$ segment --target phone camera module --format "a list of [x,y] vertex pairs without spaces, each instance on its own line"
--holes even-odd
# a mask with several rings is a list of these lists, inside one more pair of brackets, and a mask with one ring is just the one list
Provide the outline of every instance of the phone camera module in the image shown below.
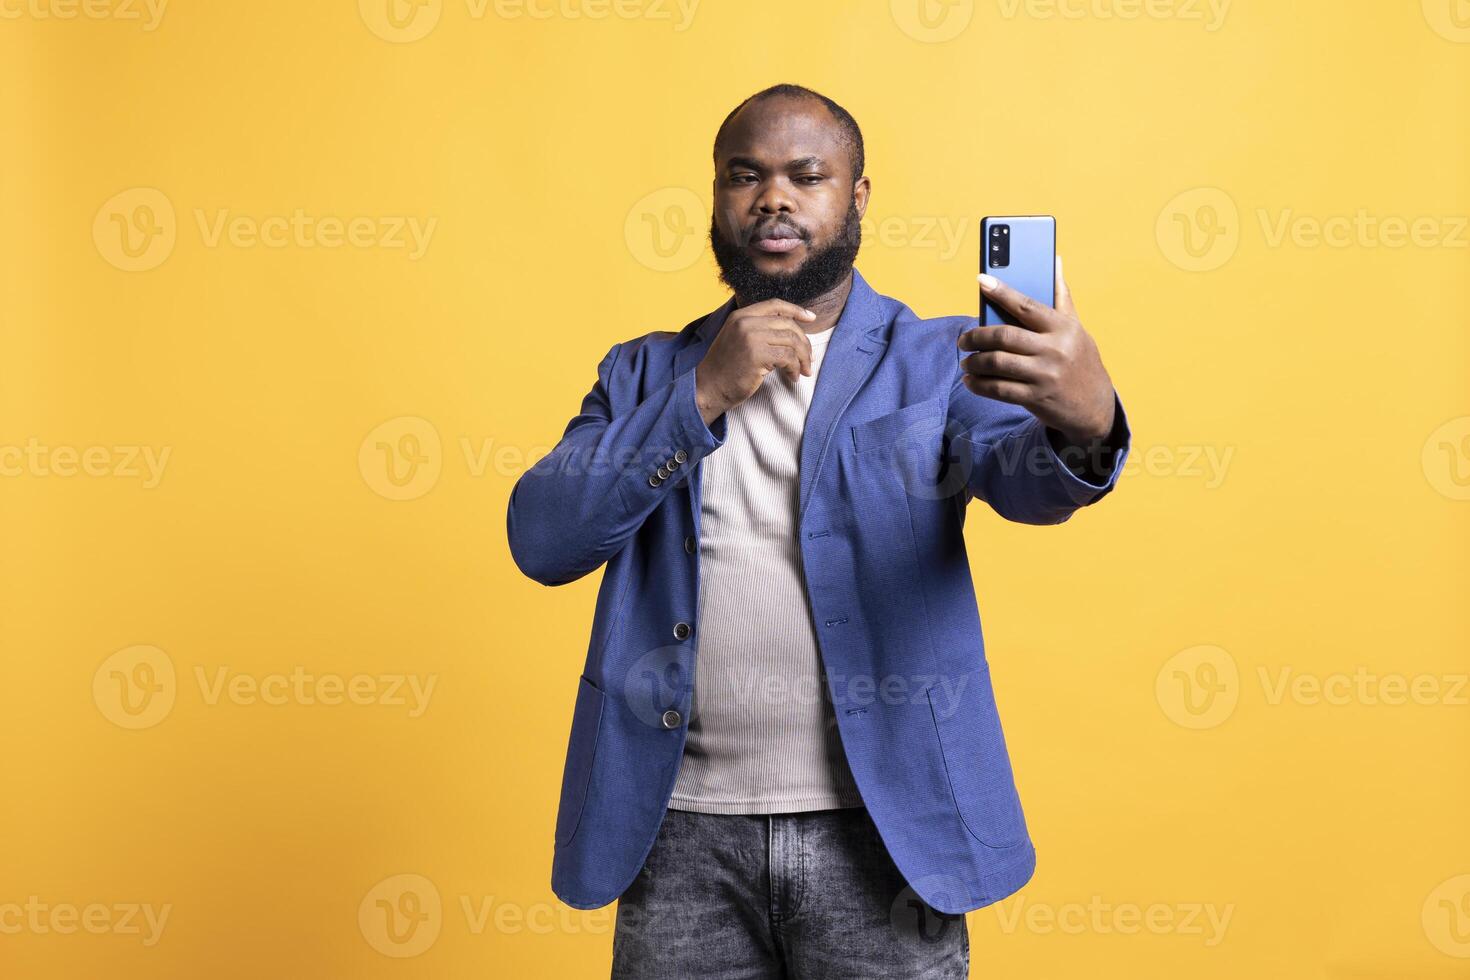
[[1009,230],[1009,225],[997,225],[991,227],[989,237],[990,241],[989,258],[989,264],[991,268],[1004,268],[1008,266],[1010,253]]

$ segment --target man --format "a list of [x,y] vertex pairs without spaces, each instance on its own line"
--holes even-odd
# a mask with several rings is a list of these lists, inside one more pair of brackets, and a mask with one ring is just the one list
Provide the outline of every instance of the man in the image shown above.
[[967,977],[968,939],[963,914],[1016,892],[1036,866],[996,710],[962,531],[967,502],[978,497],[1008,520],[1055,525],[1112,490],[1130,444],[1126,417],[1094,343],[1078,321],[1058,263],[1055,310],[981,277],[984,294],[1021,324],[981,328],[971,315],[924,319],[872,289],[853,267],[871,189],[859,126],[838,104],[806,88],[781,84],[751,96],[728,116],[716,134],[711,244],[731,299],[678,331],[657,331],[613,346],[598,365],[598,378],[556,447],[518,480],[508,506],[509,548],[525,575],[550,586],[574,581],[606,563],[584,672],[578,683],[555,832],[552,888],[568,905],[590,910],[620,898],[613,952],[614,977]]

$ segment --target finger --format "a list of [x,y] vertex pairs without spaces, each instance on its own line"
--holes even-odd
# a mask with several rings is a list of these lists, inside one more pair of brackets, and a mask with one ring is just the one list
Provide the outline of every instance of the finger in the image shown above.
[[787,351],[800,369],[804,365],[809,365],[809,354],[804,348],[810,348],[800,330],[786,329],[768,329],[761,334],[760,341],[767,345],[767,350],[780,350],[784,358]]
[[1057,315],[1053,309],[1016,290],[989,274],[979,274],[978,279],[985,299],[1009,313],[1024,327],[1040,332],[1045,332],[1057,326],[1053,318]]
[[768,360],[772,370],[779,369],[792,382],[796,382],[802,373],[800,357],[794,347],[772,344],[768,346]]
[[959,349],[969,351],[996,350],[1006,350],[1023,354],[1040,354],[1044,348],[1044,342],[1032,332],[1025,329],[1007,324],[990,326],[981,326],[970,329],[960,334],[957,342]]
[[968,356],[962,363],[963,370],[970,375],[983,377],[988,376],[1025,382],[1034,384],[1043,380],[1043,368],[1039,361],[1035,358],[1003,351],[983,351]]
[[777,316],[788,317],[794,321],[805,322],[810,322],[816,319],[815,313],[797,304],[778,299],[769,299],[740,308],[737,312],[743,317]]
[[800,326],[783,317],[763,317],[768,323],[765,339],[768,343],[794,347],[800,358],[801,374],[811,376],[812,350],[809,337]]
[[963,376],[963,381],[967,388],[975,394],[1010,403],[1026,406],[1031,402],[1031,387],[1023,382],[1008,379],[984,378],[967,374]]
[[1055,310],[1065,316],[1074,318],[1077,316],[1069,288],[1064,277],[1062,257],[1059,253],[1055,259],[1055,281],[1054,288],[1056,301]]

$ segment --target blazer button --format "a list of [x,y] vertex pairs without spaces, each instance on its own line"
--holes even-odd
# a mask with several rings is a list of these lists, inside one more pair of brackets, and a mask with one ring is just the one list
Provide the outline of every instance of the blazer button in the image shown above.
[[676,459],[670,458],[664,465],[671,471],[675,470],[682,464]]
[[674,625],[673,632],[674,636],[680,640],[686,639],[691,634],[690,626],[684,622],[679,622]]
[[693,554],[695,550],[695,540],[693,536],[686,536],[684,540],[684,549],[686,553]]
[[680,714],[677,710],[669,709],[662,714],[661,721],[663,728],[672,730],[679,727],[681,723],[682,719]]
[[675,451],[674,457],[675,461],[681,464],[687,461],[688,457],[686,451],[679,449]]
[[657,487],[661,485],[662,479],[656,475],[650,475],[648,482],[649,487]]
[[657,475],[661,480],[666,478],[671,474],[667,466],[660,466],[656,472]]

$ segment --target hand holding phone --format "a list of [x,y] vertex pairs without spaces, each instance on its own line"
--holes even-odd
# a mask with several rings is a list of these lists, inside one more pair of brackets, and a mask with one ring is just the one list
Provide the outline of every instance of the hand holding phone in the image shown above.
[[1077,317],[1055,250],[1055,220],[1049,216],[989,217],[982,220],[981,324],[960,334],[962,383],[973,393],[1022,406],[1075,446],[1107,439],[1114,427],[1116,394],[1096,345]]

